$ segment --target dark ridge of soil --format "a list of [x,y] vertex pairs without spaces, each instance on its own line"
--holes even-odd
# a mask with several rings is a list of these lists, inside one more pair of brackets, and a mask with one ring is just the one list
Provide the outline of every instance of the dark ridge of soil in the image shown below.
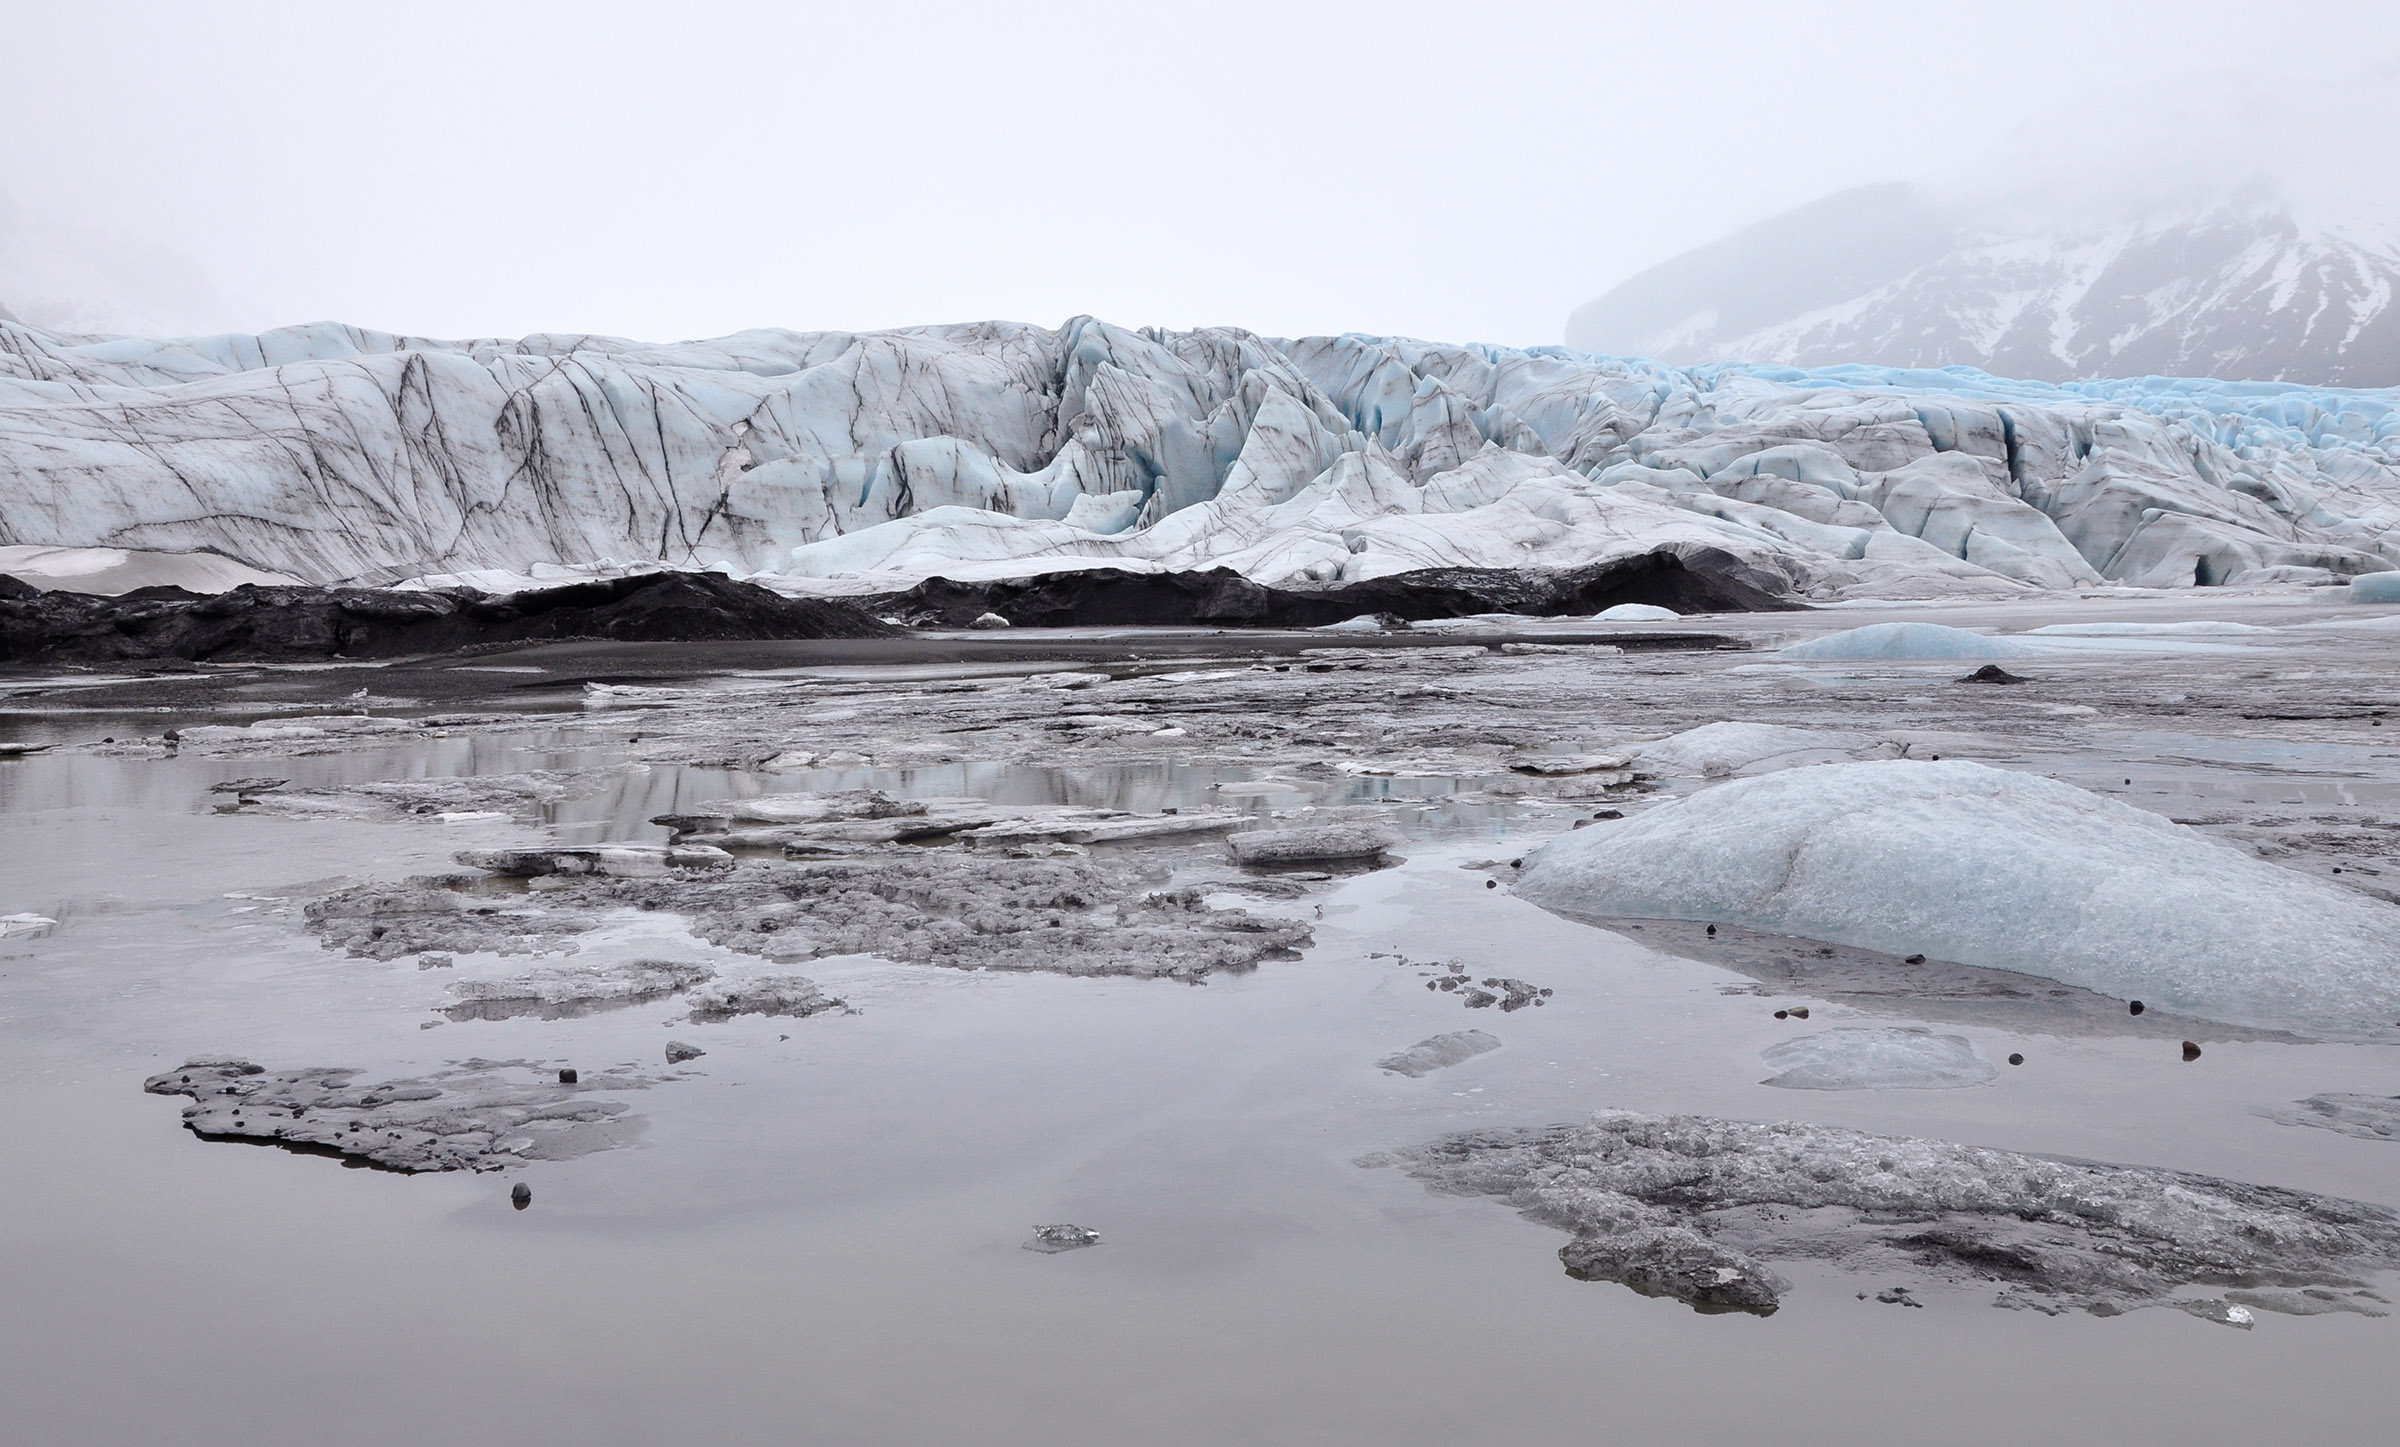
[[714,574],[669,572],[587,582],[496,598],[467,590],[401,591],[369,588],[249,585],[216,595],[196,595],[173,587],[147,588],[114,598],[0,588],[0,662],[107,663],[161,660],[255,661],[388,658],[453,652],[498,644],[576,640],[635,642],[706,642],[891,638],[899,631],[847,603],[788,597]]
[[1588,615],[1621,603],[1653,604],[1685,614],[1799,609],[1769,586],[1776,581],[1719,549],[1697,549],[1683,555],[1665,550],[1570,570],[1432,568],[1323,589],[1268,588],[1225,568],[1201,572],[1139,573],[1106,567],[974,583],[934,577],[906,591],[860,599],[862,607],[919,627],[964,628],[986,613],[1029,627],[1154,626],[1309,628],[1376,613],[1411,621],[1502,613],[1529,616]]

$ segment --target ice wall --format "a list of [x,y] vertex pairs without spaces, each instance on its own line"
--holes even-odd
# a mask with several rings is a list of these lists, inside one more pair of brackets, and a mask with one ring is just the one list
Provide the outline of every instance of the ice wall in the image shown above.
[[1084,317],[1055,330],[998,322],[861,334],[761,331],[664,347],[583,335],[449,343],[322,324],[261,334],[163,340],[63,336],[0,320],[0,544],[219,552],[250,566],[321,581],[607,562],[732,566],[858,589],[937,573],[1229,566],[1269,582],[1351,581],[1432,566],[1575,566],[1663,546],[1728,548],[1803,596],[1921,596],[2073,587],[2108,580],[2152,586],[2331,579],[2400,563],[2400,393],[2151,379],[2056,386],[1968,372],[1708,367],[1355,336],[1273,340],[1234,329],[1132,331]]

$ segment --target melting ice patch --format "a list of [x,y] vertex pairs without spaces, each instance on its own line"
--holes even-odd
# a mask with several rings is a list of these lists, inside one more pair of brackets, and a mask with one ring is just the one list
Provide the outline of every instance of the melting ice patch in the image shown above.
[[1552,909],[1594,916],[1710,920],[1903,955],[1921,952],[1965,964],[2016,971],[2235,1024],[2384,1039],[2400,1015],[2400,911],[2251,856],[2167,820],[2057,781],[1965,762],[1887,761],[1829,764],[1737,780],[1612,824],[1567,833],[1528,856],[1519,891]]
[[1784,647],[1779,653],[1780,658],[1807,661],[1933,661],[2023,659],[2034,651],[2020,643],[1949,626],[1917,622],[1891,622],[1848,629]]
[[1832,1091],[1961,1088],[1988,1084],[1998,1072],[1965,1037],[1912,1027],[1841,1027],[1780,1043],[1762,1052],[1759,1059],[1777,1073],[1761,1083],[1782,1088]]

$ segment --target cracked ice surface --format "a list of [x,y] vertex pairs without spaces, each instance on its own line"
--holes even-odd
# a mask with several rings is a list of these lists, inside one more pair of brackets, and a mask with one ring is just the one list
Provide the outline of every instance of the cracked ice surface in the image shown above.
[[1232,328],[1133,331],[1082,317],[1057,330],[992,322],[852,334],[761,330],[666,347],[584,335],[448,342],[321,324],[257,334],[166,340],[64,336],[0,320],[0,546],[196,552],[311,581],[445,576],[497,589],[585,567],[718,566],[785,576],[797,588],[868,593],[925,577],[1020,574],[1105,564],[1138,569],[1233,568],[1267,583],[1358,581],[1429,567],[1571,567],[1658,549],[1722,548],[1752,563],[1767,582],[1811,597],[2021,593],[2114,581],[2148,586],[2337,580],[2400,562],[2400,402],[2392,392],[2158,379],[2047,386],[1963,372],[1664,365],[1542,348],[1526,351],[1357,336],[1273,340]]
[[[1574,1233],[1560,1254],[1571,1274],[1684,1300],[1703,1310],[1773,1311],[1788,1287],[1767,1262],[1825,1257],[1856,1271],[1909,1267],[1954,1281],[1998,1283],[1997,1305],[2112,1314],[2129,1306],[2166,1303],[2193,1285],[2355,1291],[2363,1274],[2400,1266],[2400,1215],[2380,1206],[2154,1168],[2077,1162],[1812,1124],[1748,1122],[1603,1110],[1584,1125],[1469,1132],[1362,1162],[1398,1165],[1436,1191],[1499,1197],[1532,1218]],[[2205,1310],[2224,1302],[2175,1302]]]
[[1568,833],[1527,857],[1519,890],[1540,905],[1580,915],[1718,921],[1904,955],[1914,953],[2053,979],[2122,998],[2139,997],[2214,1020],[2342,1038],[2383,1037],[2400,1013],[2400,910],[2306,875],[2258,860],[2169,820],[2055,780],[1963,761],[1882,760],[1794,769],[1719,785],[1616,824]]

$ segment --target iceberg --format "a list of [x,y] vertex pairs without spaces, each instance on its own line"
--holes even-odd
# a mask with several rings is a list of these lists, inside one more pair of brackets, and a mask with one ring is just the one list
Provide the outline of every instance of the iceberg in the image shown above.
[[1276,586],[1352,584],[1432,569],[1568,570],[1658,552],[1731,554],[1790,598],[2009,596],[2109,582],[2161,587],[2387,576],[2400,561],[2400,392],[2156,378],[2047,385],[1973,372],[1732,364],[1680,367],[1545,347],[1456,346],[1364,334],[1275,339],[1236,328],[1130,329],[1082,316],[1054,329],[994,321],[860,333],[759,330],[669,346],[587,335],[439,341],[322,323],[246,335],[159,339],[78,336],[0,320],[0,548],[44,550],[61,567],[182,555],[177,576],[210,588],[262,573],[310,583],[611,576],[642,568],[719,569],[818,594],[897,592],[929,577],[1008,578],[1098,567],[1173,574],[1221,568]]
[[1903,955],[1914,953],[2034,975],[2223,1022],[2337,1038],[2387,1038],[2400,1013],[2400,909],[2260,860],[2184,826],[2058,781],[1962,761],[1829,763],[1728,782],[1615,823],[1566,833],[1527,856],[1518,889],[1527,898],[1557,911],[1591,917],[1701,919]]

